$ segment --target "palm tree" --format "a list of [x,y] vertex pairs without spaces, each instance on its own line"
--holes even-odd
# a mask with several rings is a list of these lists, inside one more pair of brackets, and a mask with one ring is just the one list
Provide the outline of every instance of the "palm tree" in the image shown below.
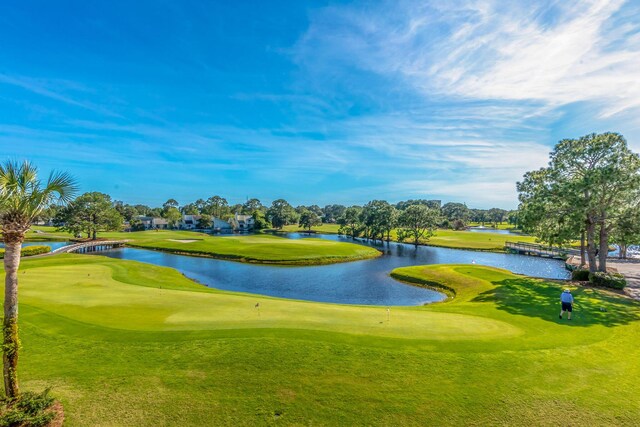
[[38,179],[37,168],[27,161],[21,163],[8,161],[0,166],[0,228],[5,246],[4,266],[5,272],[5,288],[3,334],[3,370],[5,393],[8,398],[16,398],[19,394],[17,378],[18,346],[18,279],[17,272],[20,264],[21,246],[27,231],[36,217],[51,203],[68,203],[76,190],[75,182],[68,173],[52,172],[45,185]]

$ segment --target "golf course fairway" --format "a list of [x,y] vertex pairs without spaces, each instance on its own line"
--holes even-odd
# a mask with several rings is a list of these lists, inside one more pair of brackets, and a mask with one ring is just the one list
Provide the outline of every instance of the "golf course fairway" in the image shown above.
[[440,265],[398,268],[391,275],[401,280],[445,290],[451,297],[446,302],[420,307],[378,307],[322,304],[219,291],[198,285],[173,269],[97,256],[61,255],[23,260],[19,274],[22,349],[19,374],[23,390],[40,390],[49,386],[64,405],[67,425],[416,425],[640,425],[640,349],[640,303],[600,290],[572,287],[578,305],[572,321],[557,319],[562,284],[519,276],[504,270],[474,265]]
[[[208,257],[242,262],[283,265],[319,265],[353,261],[374,258],[382,254],[374,248],[352,243],[331,241],[316,238],[300,239],[292,239],[268,234],[212,235],[191,231],[155,230],[153,231],[123,232],[111,232],[101,233],[101,238],[127,240],[129,246],[187,255]],[[45,236],[68,240],[71,236],[66,233],[53,231],[53,227],[40,227],[49,233],[31,234],[30,238]]]

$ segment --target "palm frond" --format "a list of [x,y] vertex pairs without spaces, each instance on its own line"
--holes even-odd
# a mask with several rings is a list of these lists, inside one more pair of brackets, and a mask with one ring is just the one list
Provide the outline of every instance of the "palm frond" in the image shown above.
[[[57,203],[67,204],[71,201],[78,190],[77,184],[74,178],[66,172],[54,171],[49,176],[46,186],[44,189],[45,192],[50,194],[57,193]],[[48,201],[52,203],[52,200]]]
[[52,172],[49,177],[44,187],[38,178],[37,167],[27,161],[20,163],[13,161],[8,161],[0,165],[0,226],[4,227],[5,223],[14,223],[28,224],[50,204],[56,202],[65,204],[70,201],[77,189],[75,181],[69,174],[61,172]]

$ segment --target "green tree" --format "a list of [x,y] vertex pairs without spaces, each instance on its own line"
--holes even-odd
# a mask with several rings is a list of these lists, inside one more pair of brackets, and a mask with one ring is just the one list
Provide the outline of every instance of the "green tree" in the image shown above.
[[206,201],[200,198],[201,199],[197,199],[193,204],[196,208],[198,212],[203,212],[203,211],[206,207]]
[[507,214],[507,211],[503,209],[496,208],[492,208],[487,211],[488,220],[492,222],[494,228],[497,228],[498,224],[502,223],[505,219]]
[[336,204],[331,205],[327,205],[322,209],[323,213],[322,218],[324,223],[336,223],[340,217],[342,217],[345,211],[346,211],[346,207],[342,205]]
[[403,231],[402,236],[411,237],[415,246],[417,247],[421,239],[426,240],[432,236],[440,220],[440,216],[438,211],[423,205],[413,205],[406,208],[400,215],[399,220],[399,224]]
[[300,215],[299,223],[300,227],[305,228],[310,231],[312,227],[323,224],[320,218],[316,212],[309,210],[304,210]]
[[465,204],[461,203],[454,202],[450,202],[443,205],[441,211],[442,211],[442,215],[452,223],[457,220],[461,221],[465,223],[469,220],[470,212],[469,208]]
[[484,223],[488,221],[489,219],[488,220],[487,210],[479,209],[471,209],[470,212],[470,220],[473,222],[479,223],[484,226]]
[[611,235],[611,241],[619,246],[619,257],[623,259],[627,259],[627,251],[630,245],[640,245],[640,207],[637,203],[624,209],[618,217],[614,225]]
[[182,220],[182,215],[179,210],[175,207],[170,207],[164,210],[163,209],[163,213],[162,217],[166,219],[168,223],[170,228],[176,228],[181,220]]
[[113,205],[110,196],[106,194],[98,192],[89,192],[80,196],[61,210],[56,220],[59,229],[76,235],[86,234],[88,238],[97,239],[97,232],[119,230],[122,226],[123,222],[123,218]]
[[556,245],[560,247],[570,244],[580,236],[581,240],[581,264],[585,266],[584,222],[583,213],[579,206],[573,205],[561,192],[553,191],[550,181],[550,170],[543,169],[526,173],[524,179],[518,186],[520,202],[519,210],[517,214],[520,227],[527,233],[536,236],[539,240],[552,246]]
[[35,220],[41,221],[45,223],[48,223],[54,220],[59,210],[60,206],[55,204],[51,204],[44,209],[42,211]]
[[163,205],[163,209],[167,210],[168,209],[174,207],[172,208],[177,208],[179,207],[179,203],[174,199],[168,199]]
[[211,216],[203,213],[197,221],[197,228],[202,229],[204,229],[211,228],[213,224],[213,220]]
[[226,199],[220,196],[216,195],[211,197],[207,199],[205,207],[202,212],[213,216],[221,219],[228,215],[229,211],[229,207],[228,203]]
[[297,220],[298,216],[295,210],[286,200],[282,199],[276,199],[272,204],[267,213],[267,216],[272,224],[274,228],[281,229],[285,225],[295,223]]
[[381,200],[373,200],[368,203],[362,208],[361,217],[361,221],[364,227],[366,237],[375,240],[382,240],[386,234],[388,239],[390,236],[390,230],[394,229],[397,217],[395,213],[395,208],[385,201]]
[[179,209],[182,214],[187,215],[197,215],[201,212],[200,211],[196,205],[195,203],[190,203],[183,206]]
[[54,172],[50,174],[44,185],[38,178],[37,168],[28,162],[20,164],[16,162],[6,162],[0,166],[0,225],[5,246],[4,264],[5,276],[4,314],[3,325],[3,371],[5,391],[6,396],[11,399],[18,397],[19,391],[17,372],[19,347],[18,326],[18,271],[21,253],[21,246],[27,231],[36,217],[51,203],[68,204],[76,190],[75,182],[67,173]]
[[260,200],[256,198],[253,198],[248,200],[243,204],[242,209],[242,213],[244,214],[251,215],[256,211],[265,209],[264,208],[264,207],[260,201]]
[[441,200],[435,200],[417,199],[415,200],[411,199],[406,201],[402,201],[396,204],[396,209],[403,210],[412,205],[424,205],[433,209],[437,210],[441,210]]
[[133,206],[126,204],[121,201],[115,201],[112,206],[118,211],[125,221],[130,222],[139,214],[137,209]]
[[270,228],[273,226],[271,224],[268,220],[264,211],[262,210],[256,210],[251,213],[251,214],[254,219],[254,229],[257,230],[261,230],[265,229]]
[[[640,158],[629,149],[623,136],[617,133],[606,133],[602,134],[590,134],[577,139],[566,139],[559,142],[553,150],[548,167],[525,175],[525,180],[517,185],[522,205],[533,204],[539,206],[538,215],[546,215],[544,206],[548,207],[556,203],[571,210],[570,219],[581,215],[586,236],[586,249],[590,271],[606,271],[606,260],[608,252],[609,235],[624,208],[632,204],[640,183]],[[599,262],[596,262],[596,252],[599,252]],[[599,244],[598,250],[595,243]]]
[[344,213],[337,219],[337,223],[340,225],[339,233],[343,233],[354,238],[358,236],[361,226],[362,228],[361,219],[362,208],[358,206],[352,206],[345,209]]

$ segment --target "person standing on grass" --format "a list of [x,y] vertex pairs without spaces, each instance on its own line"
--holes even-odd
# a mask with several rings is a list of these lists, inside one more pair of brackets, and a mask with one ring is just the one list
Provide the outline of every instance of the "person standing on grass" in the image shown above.
[[568,320],[571,320],[572,308],[573,303],[574,299],[569,289],[565,289],[562,293],[560,298],[562,307],[559,317],[561,320],[565,311],[568,313]]

